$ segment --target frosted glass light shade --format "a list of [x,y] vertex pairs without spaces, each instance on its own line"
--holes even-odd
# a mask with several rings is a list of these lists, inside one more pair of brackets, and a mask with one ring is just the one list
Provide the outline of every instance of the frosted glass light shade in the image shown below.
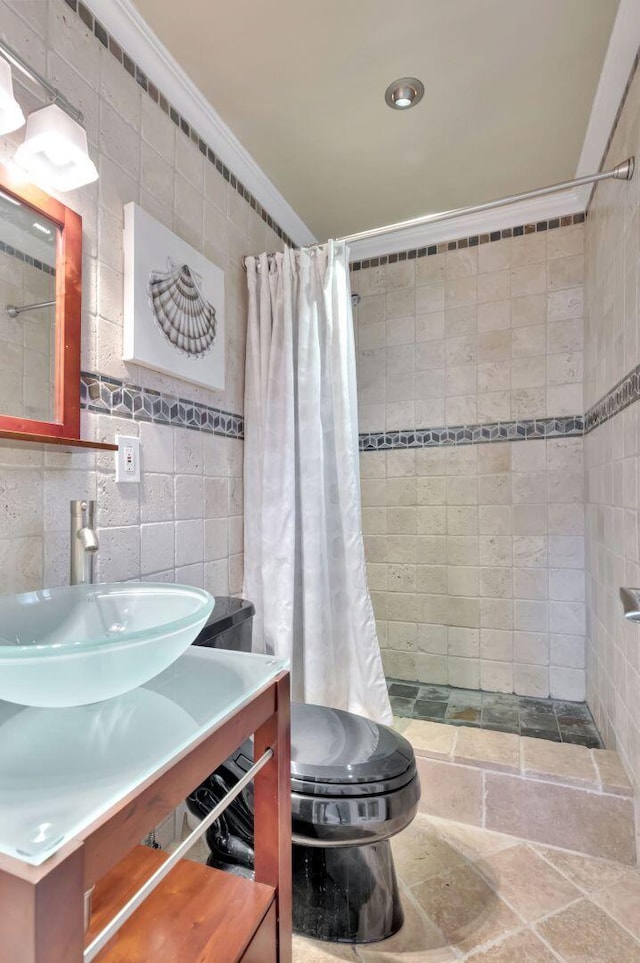
[[88,153],[86,131],[55,103],[30,113],[27,119],[25,139],[16,152],[16,162],[37,183],[46,188],[52,188],[62,192],[71,190],[94,181],[98,178],[98,172]]
[[14,97],[11,66],[4,58],[0,57],[0,136],[18,129],[24,125],[25,118],[20,106]]

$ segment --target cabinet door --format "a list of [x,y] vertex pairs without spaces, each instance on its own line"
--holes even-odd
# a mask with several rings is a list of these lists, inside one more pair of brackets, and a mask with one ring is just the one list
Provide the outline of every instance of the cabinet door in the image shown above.
[[242,957],[240,963],[278,963],[276,951],[276,915],[275,906],[272,904],[249,946]]

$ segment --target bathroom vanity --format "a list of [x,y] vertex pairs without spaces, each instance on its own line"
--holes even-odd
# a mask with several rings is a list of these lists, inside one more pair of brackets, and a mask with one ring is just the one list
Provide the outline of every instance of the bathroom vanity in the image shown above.
[[[104,702],[64,709],[36,709],[0,701],[0,963],[214,963],[291,963],[291,844],[289,730],[289,676],[284,662],[265,656],[192,647],[166,670],[141,687]],[[252,733],[255,747],[255,882],[139,845],[139,841],[175,809],[193,789]],[[92,891],[92,909],[85,932],[85,894]]]

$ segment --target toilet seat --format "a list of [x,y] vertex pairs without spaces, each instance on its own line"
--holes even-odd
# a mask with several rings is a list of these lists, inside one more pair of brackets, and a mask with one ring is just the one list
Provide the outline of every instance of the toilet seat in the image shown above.
[[358,846],[385,840],[402,830],[414,817],[419,799],[420,791],[413,749],[405,738],[388,727],[344,711],[315,705],[293,703],[291,707],[291,795],[293,842],[298,845],[328,847]]
[[345,711],[311,704],[293,703],[291,707],[291,786],[293,792],[314,796],[369,796],[399,790],[415,777],[415,762],[412,747],[401,735],[390,728]]
[[[420,795],[420,788],[413,749],[403,736],[390,728],[344,711],[316,705],[291,703],[291,799],[293,842],[299,845],[331,847],[357,846],[387,839],[402,830],[415,816]],[[247,741],[230,760],[240,775],[248,770],[253,762],[252,744]]]

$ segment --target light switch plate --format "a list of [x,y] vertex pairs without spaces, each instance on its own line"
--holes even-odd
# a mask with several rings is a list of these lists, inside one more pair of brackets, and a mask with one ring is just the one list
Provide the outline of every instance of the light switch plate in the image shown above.
[[140,480],[140,442],[138,437],[130,436],[116,435],[115,440],[118,447],[116,454],[116,483],[138,483]]

